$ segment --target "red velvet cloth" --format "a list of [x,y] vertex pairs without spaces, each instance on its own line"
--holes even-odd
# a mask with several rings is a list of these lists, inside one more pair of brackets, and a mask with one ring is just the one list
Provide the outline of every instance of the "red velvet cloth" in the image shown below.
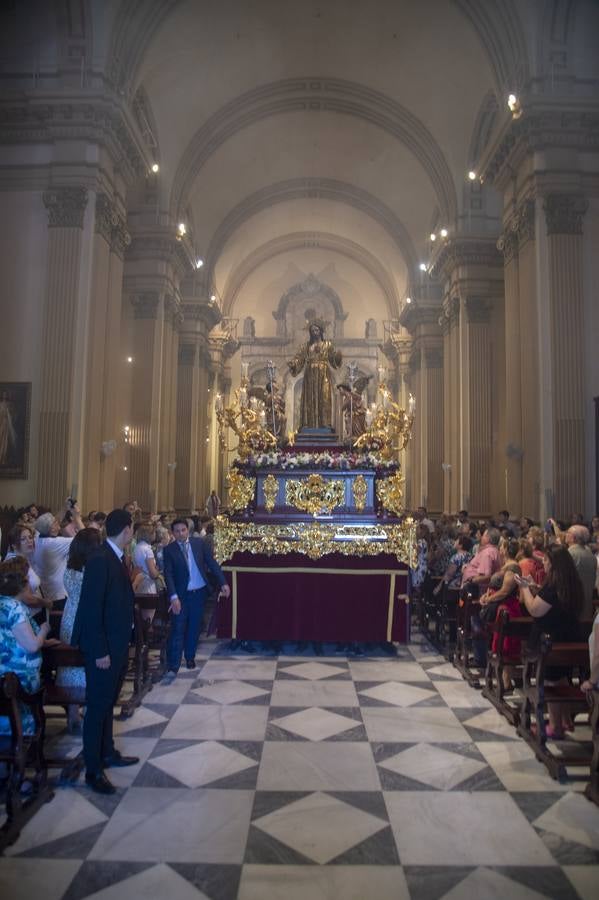
[[389,639],[388,630],[391,576],[395,575],[391,640],[404,643],[409,640],[409,604],[406,600],[407,590],[407,568],[392,555],[384,554],[371,557],[347,557],[340,554],[331,554],[314,561],[300,553],[269,557],[238,552],[222,566],[229,584],[233,587],[233,569],[235,573],[236,593],[236,624],[234,628],[234,597],[219,600],[217,615],[217,636],[253,640],[280,640],[359,641],[379,642]]

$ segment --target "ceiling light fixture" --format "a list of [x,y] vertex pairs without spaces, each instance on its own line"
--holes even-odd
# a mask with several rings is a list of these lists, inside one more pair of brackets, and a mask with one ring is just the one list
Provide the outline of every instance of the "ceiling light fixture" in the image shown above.
[[151,171],[155,174],[159,172],[159,165],[158,163],[154,163],[151,167]]
[[204,265],[204,263],[203,259],[199,258],[196,261],[196,268],[199,269]]
[[431,242],[437,241],[436,240],[436,233],[432,232],[430,235],[430,238]]
[[187,231],[185,223],[182,222],[178,224],[178,231],[181,236],[185,235]]
[[419,265],[420,271],[425,272],[427,271],[427,264],[423,262],[422,261]]
[[412,302],[412,301],[411,297],[407,296],[405,300],[406,304],[411,304]]
[[446,238],[448,235],[448,231],[446,228],[442,228],[440,232],[440,234],[442,238]]
[[211,294],[210,298],[211,302],[215,302],[217,298],[215,294]]
[[476,180],[477,176],[476,172],[474,170],[470,170],[468,173],[468,176],[469,180],[473,181]]

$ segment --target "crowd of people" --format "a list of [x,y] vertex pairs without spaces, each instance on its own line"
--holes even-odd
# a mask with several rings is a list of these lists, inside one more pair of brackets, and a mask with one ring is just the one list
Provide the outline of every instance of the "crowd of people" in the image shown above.
[[[206,600],[217,591],[228,596],[229,588],[212,552],[214,525],[212,515],[193,515],[188,518],[152,516],[145,521],[135,500],[107,514],[93,509],[84,519],[76,501],[69,497],[58,516],[33,504],[21,511],[8,536],[8,549],[0,568],[0,676],[8,672],[16,673],[25,692],[39,691],[43,647],[62,643],[80,648],[85,666],[58,668],[56,686],[79,689],[85,700],[85,714],[82,722],[77,704],[68,712],[71,731],[82,730],[87,785],[99,793],[115,792],[104,770],[112,766],[134,765],[138,759],[121,755],[115,748],[112,733],[112,711],[124,679],[133,622],[134,597],[162,593],[169,610],[166,683],[174,681],[184,656],[187,669],[195,668],[195,654],[202,627]],[[25,733],[33,733],[34,723],[25,706],[21,707]],[[219,512],[220,500],[213,490],[207,502],[213,515]],[[9,718],[0,716],[0,734],[10,733]]]
[[[455,517],[441,516],[434,524],[423,506],[412,514],[416,522],[417,558],[411,571],[412,587],[417,598],[429,603],[443,603],[451,612],[466,593],[479,601],[478,611],[471,616],[474,664],[483,670],[486,664],[488,648],[488,624],[493,623],[501,610],[506,610],[510,618],[528,615],[535,620],[530,639],[533,644],[548,633],[554,641],[569,642],[589,639],[590,675],[582,686],[585,691],[599,687],[599,612],[595,614],[599,588],[599,515],[586,525],[581,514],[573,514],[568,524],[549,519],[543,527],[526,517],[513,521],[507,510],[501,510],[493,520],[475,521],[463,510]],[[573,727],[571,719],[557,704],[550,704],[548,736],[559,738]],[[519,640],[509,639],[512,645],[501,647],[504,657],[518,661],[521,649]],[[504,671],[504,687],[511,688],[511,671],[508,665]],[[550,676],[557,682],[565,673],[556,670]],[[490,649],[496,651],[498,637],[495,633]]]

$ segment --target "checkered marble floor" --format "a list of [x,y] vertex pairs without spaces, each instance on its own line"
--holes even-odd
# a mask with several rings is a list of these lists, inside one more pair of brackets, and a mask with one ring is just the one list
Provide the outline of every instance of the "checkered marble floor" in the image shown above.
[[[372,900],[488,898],[596,898],[599,884],[599,810],[581,795],[582,783],[555,783],[506,721],[420,638],[399,650],[398,657],[220,656],[218,642],[201,644],[197,671],[183,671],[172,685],[155,687],[131,719],[117,723],[120,750],[141,757],[138,766],[109,772],[119,791],[112,798],[95,795],[82,784],[60,788],[0,859],[0,896],[16,900],[43,896],[45,900],[153,900],[305,900]],[[78,739],[59,734],[54,740],[76,754]]]

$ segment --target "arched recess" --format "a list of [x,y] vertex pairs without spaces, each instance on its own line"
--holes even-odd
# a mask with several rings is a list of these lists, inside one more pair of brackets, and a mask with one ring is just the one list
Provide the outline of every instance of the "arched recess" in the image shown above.
[[205,121],[191,140],[181,158],[172,186],[170,210],[174,220],[184,211],[192,192],[195,179],[208,158],[232,135],[264,118],[291,112],[328,112],[358,117],[381,128],[401,142],[416,156],[430,180],[445,221],[454,223],[457,213],[457,195],[452,174],[443,152],[425,125],[411,112],[389,97],[375,90],[354,82],[332,78],[307,77],[282,80],[254,88],[233,99]]
[[503,98],[508,92],[522,87],[526,82],[530,74],[529,53],[521,19],[518,13],[517,4],[511,0],[451,0],[471,24],[489,60],[493,72],[496,89],[499,98]]
[[315,297],[321,295],[330,303],[334,313],[335,323],[334,334],[338,337],[342,335],[342,326],[347,316],[338,293],[330,286],[322,282],[313,274],[309,274],[304,280],[293,285],[282,295],[277,308],[273,315],[278,325],[277,334],[286,334],[285,323],[289,306],[300,297],[305,298]]
[[[255,192],[247,197],[231,210],[215,231],[206,256],[206,278],[210,279],[217,261],[223,249],[236,229],[255,214],[276,204],[296,199],[318,198],[343,202],[367,214],[385,229],[394,241],[405,261],[409,279],[417,269],[418,258],[410,235],[401,221],[392,210],[376,197],[368,192],[348,183],[333,179],[319,178],[298,178],[276,183]],[[408,282],[408,291],[412,288]]]
[[135,86],[136,76],[148,46],[169,14],[181,0],[123,0],[116,15],[112,29],[106,68],[106,75],[117,92],[128,97],[132,96]]
[[371,275],[380,287],[387,304],[389,319],[396,319],[399,314],[399,300],[396,287],[393,280],[375,256],[358,244],[348,239],[332,234],[320,232],[295,232],[271,240],[258,247],[241,263],[236,267],[228,278],[222,294],[223,315],[231,318],[237,297],[245,282],[258,267],[275,256],[294,250],[305,248],[319,248],[333,251],[349,258],[363,266]]

